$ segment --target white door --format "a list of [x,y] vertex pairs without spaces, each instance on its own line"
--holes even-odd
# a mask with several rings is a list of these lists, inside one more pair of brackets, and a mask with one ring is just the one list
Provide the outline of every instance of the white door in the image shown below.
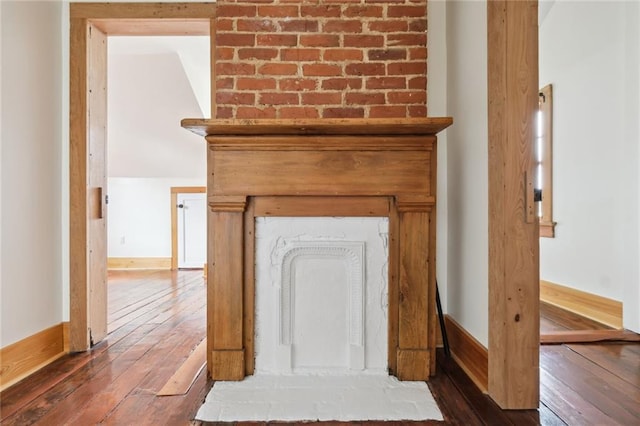
[[207,214],[206,203],[206,193],[177,193],[178,229],[177,231],[178,243],[178,268],[202,268],[206,262],[206,218]]

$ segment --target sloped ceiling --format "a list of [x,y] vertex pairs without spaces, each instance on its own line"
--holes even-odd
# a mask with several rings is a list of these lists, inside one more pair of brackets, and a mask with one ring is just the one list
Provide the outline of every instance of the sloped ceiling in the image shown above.
[[[210,116],[209,110],[203,112],[203,105],[209,105],[208,43],[194,42],[188,39],[202,39],[198,37],[111,37],[109,41],[108,76],[108,177],[157,177],[206,178],[206,152],[204,139],[180,128],[181,118]],[[197,62],[199,56],[202,63]]]
[[538,25],[541,26],[545,20],[549,12],[554,5],[555,4],[555,0],[539,0],[538,7],[539,7],[538,20]]

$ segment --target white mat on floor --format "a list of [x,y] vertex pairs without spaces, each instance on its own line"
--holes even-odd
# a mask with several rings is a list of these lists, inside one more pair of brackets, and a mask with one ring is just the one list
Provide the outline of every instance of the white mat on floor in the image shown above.
[[425,382],[402,382],[393,377],[380,375],[362,376],[277,376],[260,375],[247,377],[242,382],[216,382],[196,415],[196,419],[202,421],[317,421],[416,420],[443,420],[442,415]]

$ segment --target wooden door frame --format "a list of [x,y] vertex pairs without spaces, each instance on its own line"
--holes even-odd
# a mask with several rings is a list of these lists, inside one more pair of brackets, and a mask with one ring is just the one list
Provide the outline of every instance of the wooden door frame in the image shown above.
[[[88,218],[90,214],[88,176],[89,171],[88,145],[91,125],[87,105],[88,76],[94,73],[107,74],[106,65],[92,63],[87,55],[89,41],[88,26],[93,25],[107,35],[209,35],[215,32],[211,30],[215,22],[216,3],[70,3],[70,122],[69,141],[70,239],[69,244],[70,284],[70,316],[69,349],[73,352],[89,350],[91,342],[88,329],[90,316],[88,278],[89,265],[88,248],[89,235]],[[212,39],[211,52],[215,49]]]
[[206,187],[202,186],[203,187],[171,187],[171,263],[171,270],[178,270],[178,237],[177,226],[178,222],[176,206],[177,206],[177,196],[181,193],[206,193]]
[[535,173],[534,123],[538,100],[538,0],[487,0],[488,78],[489,192],[489,304],[488,393],[502,409],[536,409],[539,403],[539,224],[533,198],[533,185]]

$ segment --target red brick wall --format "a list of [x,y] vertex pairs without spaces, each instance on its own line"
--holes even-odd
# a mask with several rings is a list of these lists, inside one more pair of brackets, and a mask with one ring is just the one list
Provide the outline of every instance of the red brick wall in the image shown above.
[[216,118],[249,118],[426,117],[426,0],[219,0],[217,6],[215,64],[216,80]]

